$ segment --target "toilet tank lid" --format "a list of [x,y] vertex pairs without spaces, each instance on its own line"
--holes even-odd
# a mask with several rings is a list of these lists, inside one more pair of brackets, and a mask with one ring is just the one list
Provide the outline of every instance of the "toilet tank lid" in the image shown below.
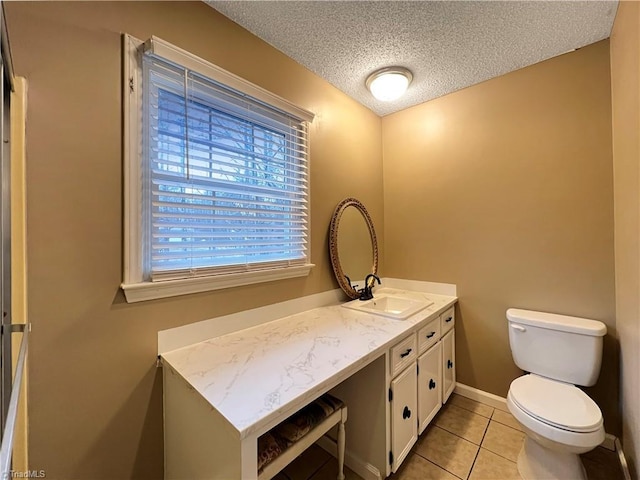
[[510,308],[507,312],[508,321],[543,328],[593,336],[604,336],[607,331],[606,325],[600,321],[549,313]]

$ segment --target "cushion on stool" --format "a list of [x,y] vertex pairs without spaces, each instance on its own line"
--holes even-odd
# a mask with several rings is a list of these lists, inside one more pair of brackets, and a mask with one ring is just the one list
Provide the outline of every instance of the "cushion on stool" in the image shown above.
[[258,471],[261,472],[263,468],[279,456],[287,447],[286,442],[270,432],[268,432],[258,438]]
[[305,435],[333,413],[344,406],[343,402],[329,394],[325,394],[309,404],[275,427],[270,431],[258,438],[258,470],[259,472],[285,450]]

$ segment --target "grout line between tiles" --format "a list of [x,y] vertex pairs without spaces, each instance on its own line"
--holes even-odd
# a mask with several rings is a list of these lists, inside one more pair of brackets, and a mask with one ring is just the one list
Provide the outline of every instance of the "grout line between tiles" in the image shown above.
[[480,416],[484,419],[490,420],[485,428],[482,439],[481,439],[479,444],[476,444],[475,442],[463,437],[457,433],[452,431],[448,429],[444,426],[435,424],[433,425],[461,439],[465,441],[474,445],[480,446],[481,444],[489,424],[491,420],[486,417]]
[[[451,472],[445,468],[425,458],[425,460],[438,468],[461,480],[466,480],[452,472]],[[424,458],[420,454],[421,458]]]
[[[512,463],[517,463],[511,459],[504,456],[500,453],[494,451],[486,447],[482,447],[480,448],[484,448],[490,452]],[[522,433],[521,431],[508,426],[503,424],[499,422],[495,422],[502,426],[508,427],[517,432]],[[487,429],[488,431],[488,426]],[[484,436],[483,439],[484,441]]]
[[[524,435],[524,433],[523,431],[506,424],[495,420],[496,424],[497,423],[502,426],[509,428]],[[494,420],[490,420],[493,421],[495,421]]]
[[[464,480],[468,480],[459,476],[449,470],[445,467],[438,464],[434,462],[422,455],[416,450],[412,453],[421,457],[421,458],[443,470],[459,479]],[[433,427],[442,429],[448,433],[468,442],[472,443],[456,434],[434,424]],[[426,434],[427,430],[425,430],[424,434]]]
[[473,471],[473,470],[478,457],[485,437],[490,425],[492,420],[490,418],[489,421],[483,433],[482,439],[480,440],[480,444],[478,445],[478,449],[475,456],[471,466],[471,468],[467,477],[468,479]]
[[503,426],[505,426],[522,433],[524,433],[523,431],[513,427],[512,426],[505,423],[498,421],[500,420],[495,420],[492,418],[491,417],[491,421],[494,421],[499,424]]
[[[478,448],[473,461],[468,475],[464,478],[459,476],[445,468],[431,461],[422,455],[416,450],[412,452],[430,463],[437,466],[437,467],[462,480],[466,480],[470,477],[480,452],[485,437],[490,425],[493,420],[493,416],[496,410],[495,408],[478,401],[477,403],[484,405],[493,409],[489,418],[476,412],[459,405],[449,404],[456,407],[479,416],[488,420],[488,421],[479,444],[477,444],[440,425],[435,424],[435,417],[432,421],[432,425],[429,426],[439,428],[459,438],[460,439],[477,446]],[[500,425],[505,426],[521,433],[520,431],[500,422],[496,421]],[[513,461],[498,454],[497,455],[512,463],[515,463]],[[488,449],[487,449],[490,453],[496,453]],[[426,435],[427,430],[422,433]]]
[[331,461],[331,457],[330,457],[319,465],[310,475],[307,480],[312,480],[315,475],[328,463]]
[[475,402],[477,403],[492,409],[491,413],[492,414],[488,417],[479,413],[478,412],[465,407],[465,406],[453,403],[452,404],[452,405],[470,412],[483,417],[484,418],[492,419],[493,414],[496,409],[495,408],[480,402]]

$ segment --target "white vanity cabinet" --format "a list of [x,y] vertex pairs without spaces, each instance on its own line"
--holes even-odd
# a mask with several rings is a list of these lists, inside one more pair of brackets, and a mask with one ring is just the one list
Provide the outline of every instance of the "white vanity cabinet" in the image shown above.
[[[335,305],[320,307],[256,325],[248,329],[222,333],[197,343],[162,353],[164,400],[165,479],[186,478],[197,480],[257,480],[258,438],[326,392],[333,394],[348,406],[349,416],[346,426],[345,464],[365,480],[383,480],[397,470],[416,442],[419,434],[430,422],[455,386],[453,316],[455,297],[428,293],[433,305],[403,321],[360,312]],[[317,443],[331,453],[335,453],[335,442],[323,436]],[[395,295],[418,298],[422,294],[388,289]],[[444,368],[449,359],[452,368]]]
[[389,456],[390,471],[395,473],[417,439],[447,400],[455,387],[455,361],[454,333],[455,317],[453,306],[392,347],[389,353],[389,370],[391,377],[389,393],[391,442]]

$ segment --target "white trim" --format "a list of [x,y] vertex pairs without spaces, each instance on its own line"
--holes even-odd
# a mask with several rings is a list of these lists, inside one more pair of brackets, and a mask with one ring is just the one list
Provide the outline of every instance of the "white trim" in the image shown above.
[[158,332],[158,354],[161,355],[177,349],[197,343],[229,333],[241,330],[284,317],[306,311],[315,308],[339,304],[345,300],[345,296],[341,289],[335,289],[249,310],[241,311],[236,313],[209,319]]
[[[142,242],[140,223],[141,215],[141,178],[140,157],[141,153],[140,142],[141,134],[140,130],[141,102],[141,72],[139,62],[139,47],[144,43],[128,34],[123,34],[123,108],[124,112],[123,121],[124,214],[124,284],[131,284],[142,280],[142,267],[140,246]],[[132,214],[134,207],[136,213]]]
[[611,434],[607,433],[605,434],[605,438],[603,441],[600,446],[607,449],[612,451],[616,451],[616,447],[615,442],[617,437]]
[[191,70],[222,84],[244,93],[294,116],[299,119],[309,122],[313,120],[315,114],[295,105],[289,101],[262,88],[199,57],[188,52],[157,37],[153,36],[143,44],[145,51]]
[[[314,265],[310,263],[281,268],[179,279],[156,282],[144,280],[143,252],[141,247],[144,243],[142,221],[142,167],[141,163],[142,115],[142,76],[141,57],[143,49],[199,73],[269,104],[304,121],[313,121],[313,114],[239,77],[177,47],[155,37],[143,42],[127,34],[123,34],[123,120],[124,216],[123,281],[121,285],[128,303],[137,302],[271,281],[306,276]],[[309,240],[306,245],[307,262],[311,259],[311,248]],[[310,218],[307,216],[307,234],[310,239]]]
[[[373,465],[364,461],[347,450],[345,452],[345,465],[351,469],[355,473],[364,480],[384,480],[378,469]],[[316,444],[331,455],[336,457],[336,442],[328,436],[323,436],[316,441]]]
[[479,402],[498,409],[505,412],[509,413],[506,402],[506,398],[501,397],[460,383],[457,383],[453,393],[455,393],[462,396]]
[[457,288],[455,284],[451,284],[401,279],[384,277],[382,280],[382,286],[385,287],[400,289],[415,291],[425,293],[429,293],[452,296],[457,296]]
[[124,291],[127,302],[132,303],[143,301],[228,288],[270,281],[307,276],[314,264],[304,265],[278,269],[228,274],[217,276],[197,277],[186,279],[170,280],[157,282],[122,283],[121,287]]
[[632,480],[628,464],[625,457],[623,449],[621,443],[617,437],[612,436],[614,439],[615,452],[617,450],[619,462],[622,469],[625,480]]

